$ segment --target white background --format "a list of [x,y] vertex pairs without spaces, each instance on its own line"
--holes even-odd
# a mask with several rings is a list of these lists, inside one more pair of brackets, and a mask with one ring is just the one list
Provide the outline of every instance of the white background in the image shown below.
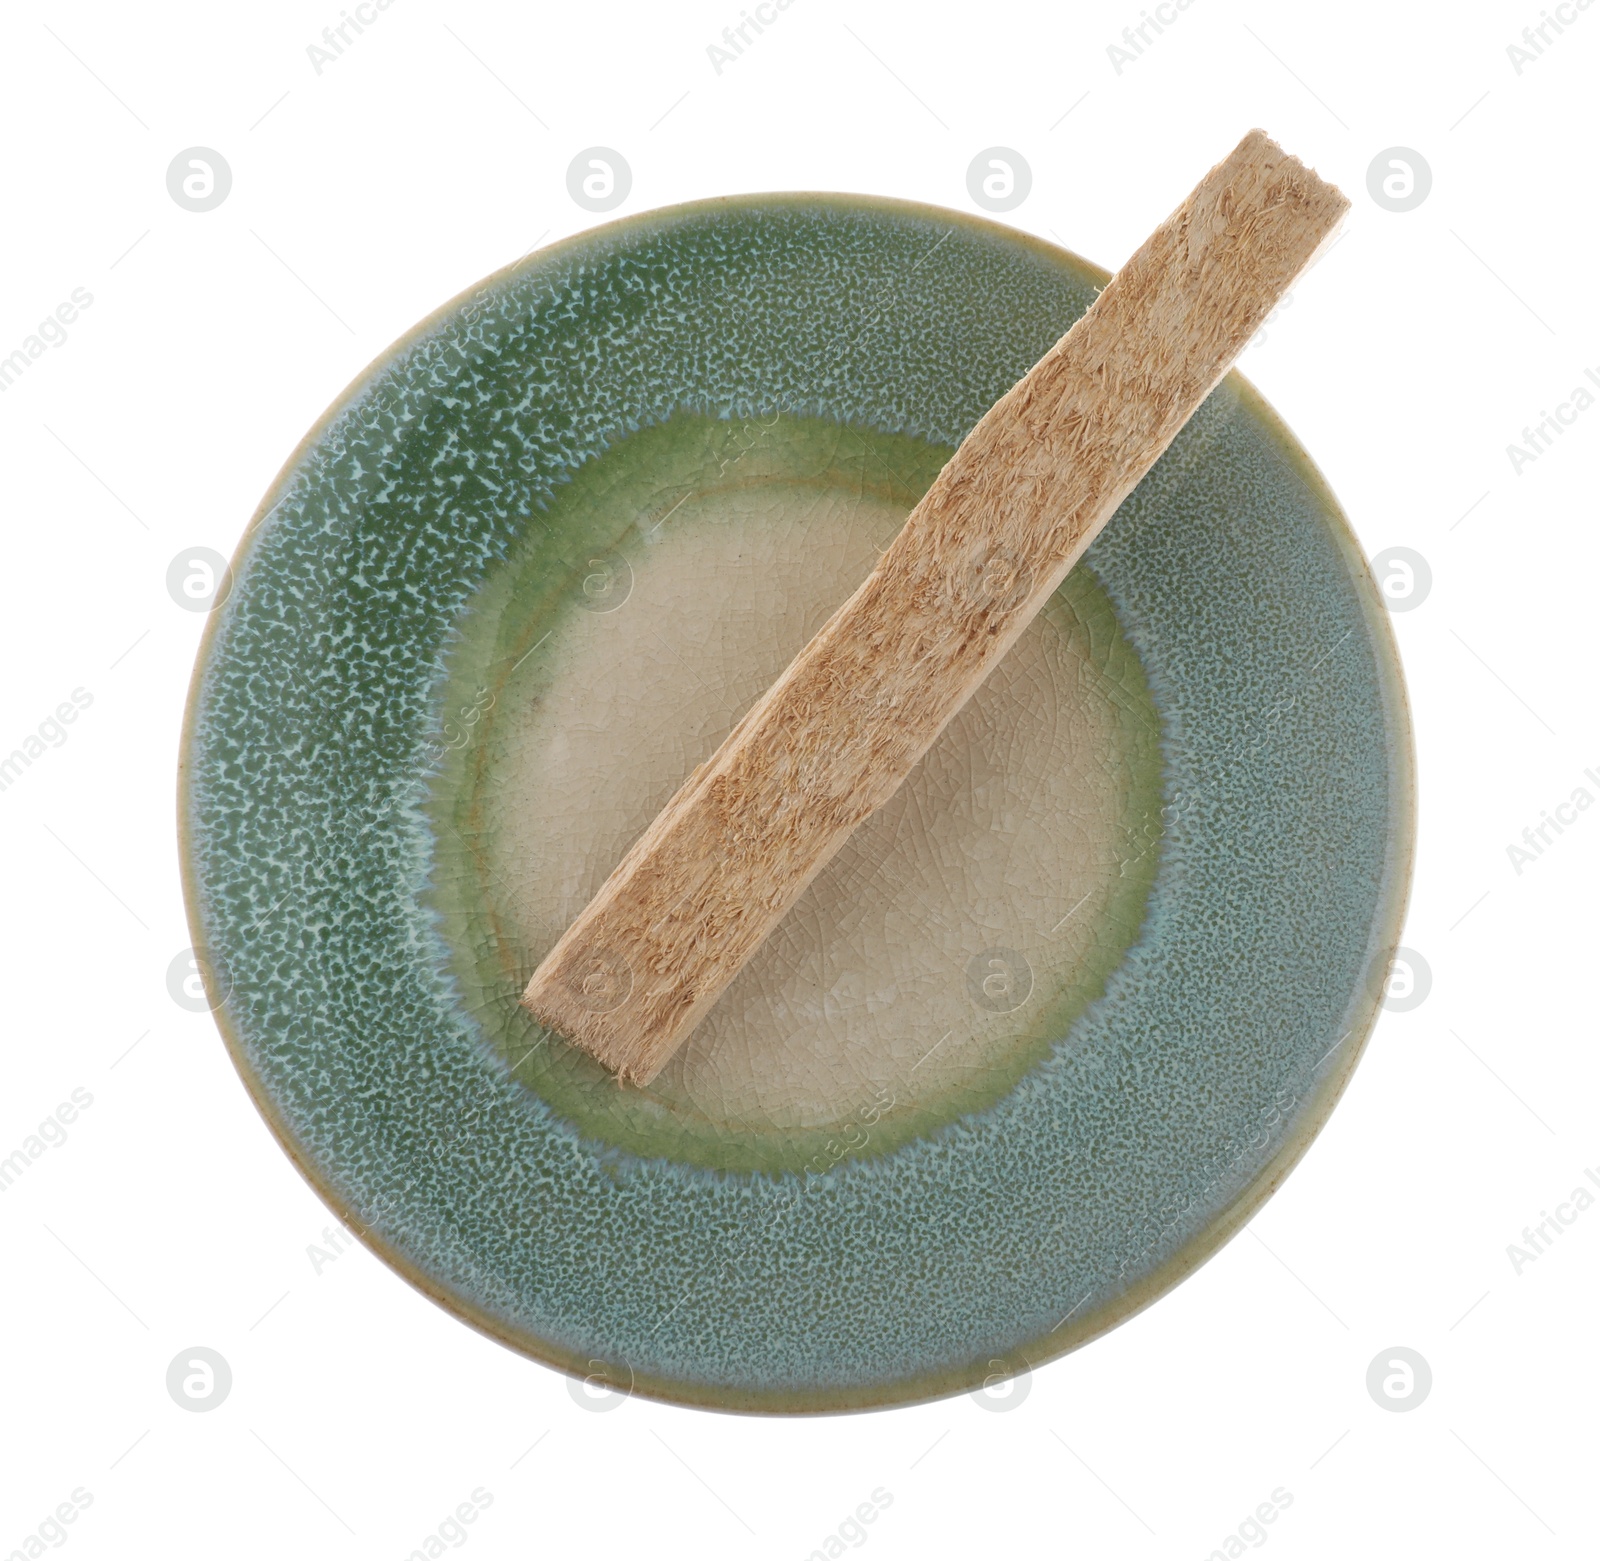
[[[1014,1546],[1039,1554],[1206,1557],[1280,1486],[1293,1497],[1261,1541],[1280,1556],[1593,1554],[1600,1208],[1580,1214],[1549,1251],[1515,1272],[1506,1249],[1600,1164],[1593,956],[1600,808],[1585,814],[1519,875],[1506,848],[1600,768],[1594,680],[1598,406],[1518,474],[1506,447],[1600,366],[1592,148],[1600,6],[1582,12],[1518,75],[1506,52],[1541,6],[1362,3],[1317,8],[1196,0],[1119,75],[1106,53],[1141,4],[920,6],[797,0],[720,76],[706,54],[741,4],[532,8],[488,1],[397,0],[320,76],[307,57],[340,4],[13,5],[2,22],[4,183],[0,355],[80,286],[94,303],[0,398],[4,531],[0,753],[21,742],[79,687],[94,703],[0,798],[8,1004],[0,1072],[0,1157],[81,1086],[94,1102],[0,1197],[0,1555],[80,1486],[94,1501],[63,1534],[74,1556],[405,1557],[477,1486],[494,1500],[465,1536],[471,1555],[807,1556],[878,1486],[894,1501],[864,1535],[874,1556],[958,1555]],[[174,844],[174,772],[182,707],[203,620],[168,597],[168,563],[195,544],[228,554],[279,463],[348,380],[435,305],[531,247],[602,221],[568,198],[565,169],[582,148],[613,146],[633,169],[626,213],[718,193],[794,188],[878,192],[969,210],[967,164],[996,144],[1028,159],[1033,193],[1007,220],[1114,267],[1246,128],[1259,123],[1355,198],[1347,233],[1242,363],[1323,467],[1369,553],[1402,544],[1432,566],[1428,599],[1395,618],[1416,717],[1421,845],[1405,942],[1432,967],[1427,1000],[1383,1017],[1347,1097],[1290,1181],[1240,1236],[1177,1291],[1103,1340],[1038,1372],[1011,1413],[959,1399],[864,1417],[754,1421],[629,1400],[607,1414],[581,1408],[564,1378],[478,1337],[358,1248],[315,1272],[306,1251],[332,1222],[257,1119],[213,1026],[168,997],[167,965],[188,944]],[[167,1362],[194,1344],[220,1351],[234,1372],[231,1396],[212,1413],[183,1413],[165,1391]],[[219,150],[234,173],[228,200],[199,215],[168,198],[166,167],[190,145]],[[1420,1351],[1434,1374],[1427,1401],[1393,1414],[1367,1394],[1367,1364],[1393,1345]],[[1422,153],[1434,177],[1425,203],[1394,214],[1366,193],[1373,157],[1396,144]]]

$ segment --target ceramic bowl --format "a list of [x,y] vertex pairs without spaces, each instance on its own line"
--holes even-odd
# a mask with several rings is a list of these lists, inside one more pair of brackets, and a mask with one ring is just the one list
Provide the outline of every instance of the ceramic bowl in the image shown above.
[[1331,1111],[1372,1026],[1403,910],[1412,843],[1410,732],[1387,617],[1347,523],[1304,451],[1242,378],[1225,379],[890,805],[856,833],[650,1088],[623,1087],[517,1006],[530,971],[671,793],[862,577],[963,434],[1090,304],[1106,275],[1075,256],[998,225],[931,208],[855,196],[781,195],[709,201],[630,218],[539,251],[430,316],[349,388],[290,458],[246,534],[196,668],[184,741],[180,827],[194,940],[213,973],[220,1025],[246,1085],[291,1158],[343,1220],[410,1282],[492,1337],[564,1370],[676,1402],[745,1411],[835,1411],[926,1400],[1032,1367],[1099,1334],[1169,1289],[1237,1230],[1286,1174]]

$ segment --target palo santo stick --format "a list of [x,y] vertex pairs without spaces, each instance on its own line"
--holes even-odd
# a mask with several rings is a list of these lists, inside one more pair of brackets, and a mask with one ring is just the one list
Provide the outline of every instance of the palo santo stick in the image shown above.
[[538,967],[521,1001],[537,1018],[585,1048],[624,1079],[647,1084],[850,832],[885,802],[1054,591],[1126,495],[1150,468],[1335,229],[1349,201],[1258,131],[1251,131],[1118,272],[1085,315],[972,429],[870,575],[673,798]]

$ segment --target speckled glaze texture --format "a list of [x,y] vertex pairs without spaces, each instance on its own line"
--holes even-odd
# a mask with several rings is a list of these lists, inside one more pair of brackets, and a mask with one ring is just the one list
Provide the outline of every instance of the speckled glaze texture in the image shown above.
[[730,419],[799,412],[951,446],[1086,308],[1102,275],[1063,251],[954,213],[853,197],[778,196],[711,202],[631,219],[542,252],[491,279],[426,322],[346,394],[287,466],[246,538],[195,676],[179,793],[195,942],[226,967],[232,990],[217,1015],[247,1084],[296,1164],[377,1250],[430,1295],[498,1338],[543,1360],[682,1402],[755,1410],[835,1410],[911,1401],[975,1386],[997,1368],[1036,1365],[1118,1322],[1202,1261],[1276,1185],[1325,1118],[1369,1030],[1403,907],[1412,833],[1409,731],[1387,624],[1354,542],[1315,471],[1248,386],[1225,380],[1088,554],[1141,661],[1161,721],[1166,801],[1145,925],[1098,999],[1001,1101],[879,1155],[846,1156],[823,1176],[721,1172],[592,1143],[514,1079],[461,1000],[427,895],[436,852],[426,808],[448,652],[464,604],[570,472],[626,433],[686,410]]

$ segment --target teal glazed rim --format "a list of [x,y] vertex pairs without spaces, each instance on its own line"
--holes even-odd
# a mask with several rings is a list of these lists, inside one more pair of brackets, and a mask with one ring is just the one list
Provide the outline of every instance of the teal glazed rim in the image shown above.
[[[1222,1247],[1287,1176],[1338,1101],[1374,1026],[1409,893],[1415,810],[1410,718],[1389,618],[1350,525],[1312,462],[1251,385],[1231,374],[1126,503],[1086,558],[1140,656],[1162,724],[1164,830],[1143,928],[1099,998],[1000,1102],[818,1178],[718,1170],[591,1141],[513,1078],[460,1003],[427,899],[427,749],[456,617],[571,471],[680,408],[728,418],[776,408],[951,445],[1087,306],[1109,273],[1028,234],[940,208],[867,196],[801,193],[718,198],[628,217],[540,250],[462,292],[390,347],[337,398],[276,476],[235,552],[231,591],[206,624],[186,707],[177,787],[180,858],[190,926],[220,1031],[249,1094],[287,1155],[343,1223],[416,1288],[493,1339],[560,1370],[668,1402],[736,1412],[831,1413],[927,1401],[1042,1365],[1135,1315]],[[810,383],[812,358],[783,344],[869,317],[886,327],[851,340]],[[388,558],[401,571],[380,614],[372,581]]]

